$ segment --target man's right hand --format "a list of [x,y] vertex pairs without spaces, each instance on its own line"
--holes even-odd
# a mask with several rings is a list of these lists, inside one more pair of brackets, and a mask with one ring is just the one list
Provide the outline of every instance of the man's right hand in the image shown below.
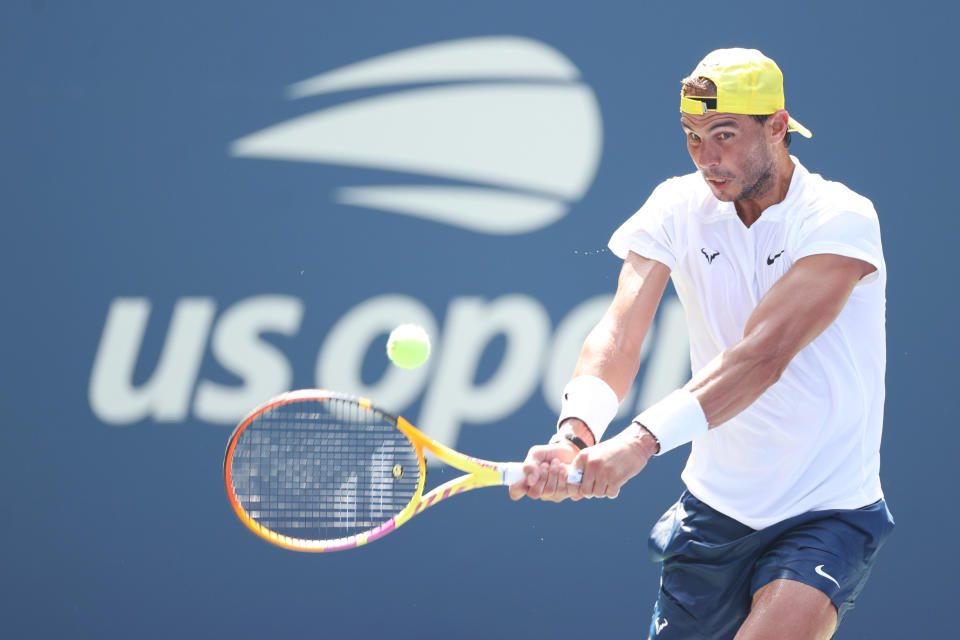
[[579,451],[576,445],[566,440],[531,447],[524,462],[525,479],[509,487],[510,498],[517,500],[523,497],[559,502],[571,496],[567,487],[566,478],[569,466]]

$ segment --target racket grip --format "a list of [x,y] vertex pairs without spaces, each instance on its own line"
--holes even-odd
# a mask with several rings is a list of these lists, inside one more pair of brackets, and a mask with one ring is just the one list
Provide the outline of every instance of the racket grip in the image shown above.
[[[502,464],[501,478],[502,485],[512,485],[524,479],[525,475],[523,471],[523,463],[519,462],[511,462]],[[568,468],[567,484],[580,484],[582,479],[582,470],[578,468]]]

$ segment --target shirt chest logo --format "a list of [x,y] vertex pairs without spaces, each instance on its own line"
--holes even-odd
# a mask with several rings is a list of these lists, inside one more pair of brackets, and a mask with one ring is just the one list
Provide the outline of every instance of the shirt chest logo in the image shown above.
[[766,260],[767,265],[773,265],[776,260],[783,254],[785,250],[781,250],[780,252],[774,255],[769,255],[767,258],[767,262]]
[[705,248],[701,248],[701,252],[707,260],[708,264],[712,264],[713,260],[720,255],[720,251],[715,251],[709,250]]

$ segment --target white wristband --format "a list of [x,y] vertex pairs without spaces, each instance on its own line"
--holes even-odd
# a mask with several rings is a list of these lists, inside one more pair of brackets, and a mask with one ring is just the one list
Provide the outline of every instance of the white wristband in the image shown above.
[[577,418],[583,421],[593,434],[595,442],[599,442],[605,430],[616,414],[619,408],[619,400],[616,394],[604,380],[594,376],[578,376],[570,380],[563,391],[561,409],[557,425],[569,418]]
[[633,421],[644,426],[659,441],[660,449],[656,455],[661,455],[700,436],[708,431],[709,427],[705,414],[695,396],[685,389],[678,389],[659,402],[639,414]]

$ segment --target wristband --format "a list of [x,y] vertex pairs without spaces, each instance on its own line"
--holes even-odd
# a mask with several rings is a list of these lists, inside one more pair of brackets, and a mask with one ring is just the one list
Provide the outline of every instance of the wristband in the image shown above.
[[584,422],[594,436],[594,442],[599,442],[605,430],[616,414],[619,408],[619,400],[616,394],[608,384],[599,377],[591,376],[578,376],[570,380],[563,391],[561,409],[557,425],[558,429],[565,419],[576,418]]
[[637,416],[633,421],[642,425],[656,438],[660,446],[657,456],[693,440],[708,431],[709,427],[705,414],[695,396],[685,389],[678,389]]

